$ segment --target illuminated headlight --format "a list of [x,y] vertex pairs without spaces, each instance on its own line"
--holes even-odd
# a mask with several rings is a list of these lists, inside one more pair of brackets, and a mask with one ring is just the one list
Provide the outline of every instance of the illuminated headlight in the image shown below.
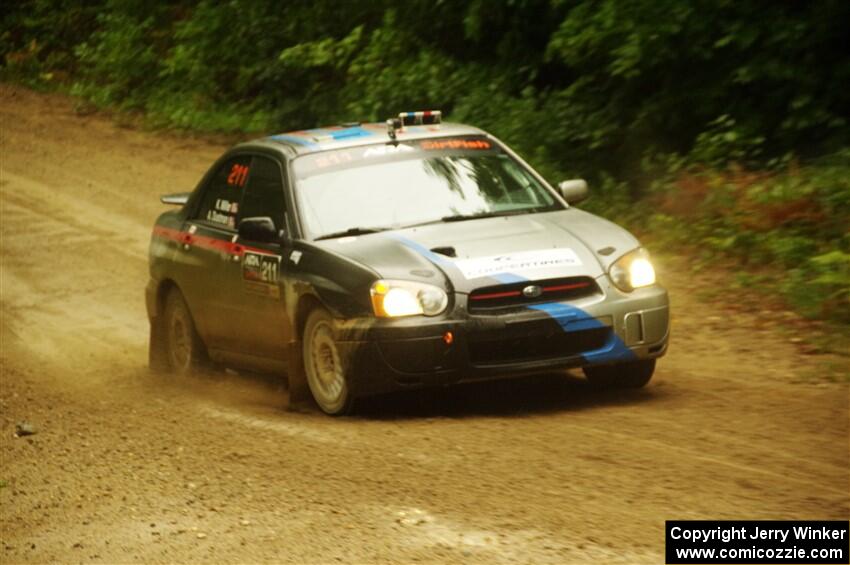
[[448,304],[448,296],[442,289],[435,286],[407,281],[383,280],[378,280],[371,287],[371,297],[375,315],[379,317],[397,317],[417,315],[435,316],[443,312]]
[[609,275],[614,285],[625,292],[629,292],[637,288],[648,286],[654,284],[656,280],[655,270],[649,258],[649,254],[645,249],[639,248],[625,255],[613,263],[609,270]]

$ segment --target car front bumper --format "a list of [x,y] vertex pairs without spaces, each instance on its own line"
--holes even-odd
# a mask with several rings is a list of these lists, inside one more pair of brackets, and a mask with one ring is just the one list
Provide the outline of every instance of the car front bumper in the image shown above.
[[357,321],[339,329],[338,346],[350,367],[351,389],[359,397],[406,388],[437,386],[537,373],[549,370],[608,364],[661,357],[666,351],[669,337],[669,302],[666,290],[657,285],[623,294],[607,282],[607,278],[599,278],[598,282],[603,291],[600,295],[568,303],[536,304],[487,315],[468,313],[466,295],[457,295],[450,311],[440,317]]

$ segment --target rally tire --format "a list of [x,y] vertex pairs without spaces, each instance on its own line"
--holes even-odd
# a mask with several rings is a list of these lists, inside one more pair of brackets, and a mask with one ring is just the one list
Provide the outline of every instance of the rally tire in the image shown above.
[[590,366],[583,369],[584,374],[591,383],[598,386],[608,388],[642,388],[651,380],[655,367],[656,359],[647,359],[609,365]]
[[206,368],[208,364],[206,349],[196,330],[193,318],[183,297],[179,290],[173,288],[167,295],[163,316],[163,323],[162,330],[166,365],[171,372],[177,374],[188,374]]
[[303,340],[303,358],[307,384],[316,403],[322,411],[329,415],[335,416],[347,414],[351,411],[354,399],[350,389],[347,363],[342,357],[336,343],[333,317],[324,308],[316,308],[309,315],[304,329]]

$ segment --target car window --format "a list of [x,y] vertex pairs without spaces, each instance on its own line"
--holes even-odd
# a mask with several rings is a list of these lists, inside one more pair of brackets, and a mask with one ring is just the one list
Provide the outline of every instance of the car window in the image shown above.
[[251,172],[239,210],[238,220],[249,217],[267,216],[272,218],[278,231],[284,227],[285,199],[280,166],[276,161],[270,158],[259,156],[255,156],[251,165]]
[[222,227],[236,229],[236,221],[243,190],[250,172],[251,156],[238,156],[224,162],[215,173],[204,191],[195,219],[207,222]]

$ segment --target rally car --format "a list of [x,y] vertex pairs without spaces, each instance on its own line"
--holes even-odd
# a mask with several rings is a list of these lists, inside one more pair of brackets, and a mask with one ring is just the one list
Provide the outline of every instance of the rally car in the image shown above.
[[150,326],[150,360],[152,367],[184,374],[206,364],[287,374],[292,401],[310,394],[322,411],[334,415],[349,412],[357,398],[399,389],[434,386],[580,367],[589,379],[606,385],[636,387],[646,385],[668,344],[668,294],[658,283],[647,251],[624,228],[572,206],[587,196],[587,184],[580,180],[564,181],[555,189],[507,146],[486,132],[468,125],[441,123],[439,112],[406,112],[384,123],[357,123],[279,134],[234,146],[214,163],[193,192],[162,196],[162,202],[179,206],[156,219],[150,246],[150,280],[145,294]]

